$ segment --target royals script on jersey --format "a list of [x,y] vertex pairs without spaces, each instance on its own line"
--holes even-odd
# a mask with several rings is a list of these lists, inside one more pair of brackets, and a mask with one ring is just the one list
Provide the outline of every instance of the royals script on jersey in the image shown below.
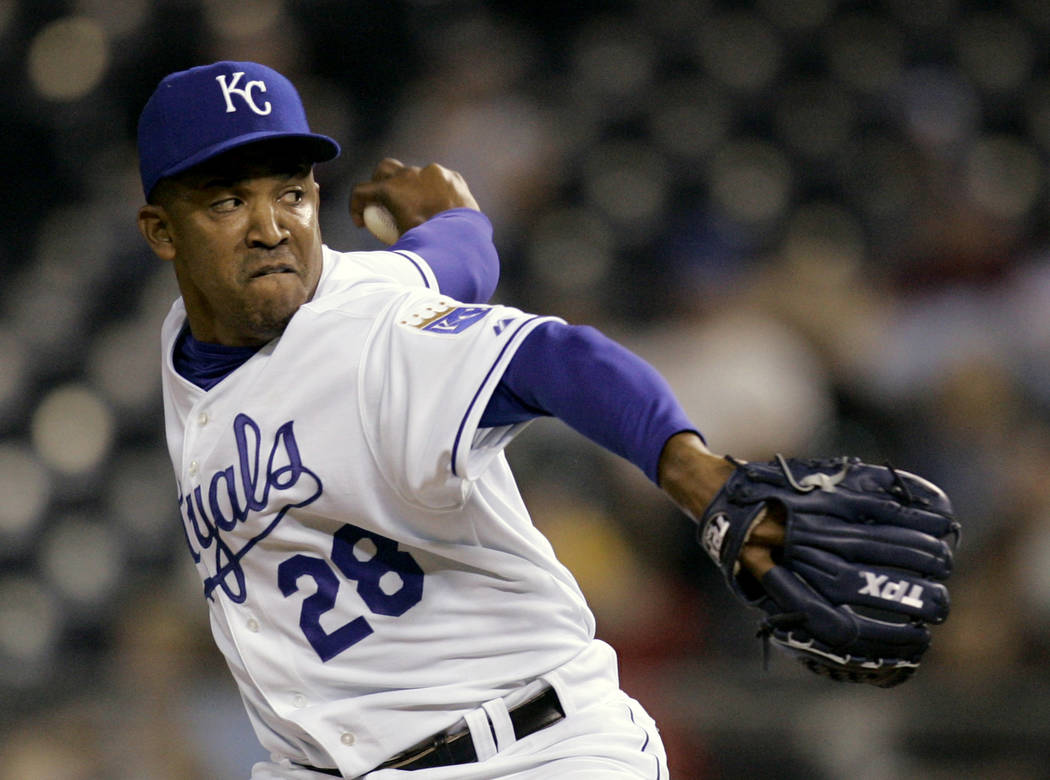
[[427,263],[410,253],[376,252],[336,253],[325,247],[323,272],[315,298],[296,313],[285,332],[206,393],[173,370],[172,347],[186,320],[183,303],[176,300],[163,326],[163,381],[167,436],[187,545],[202,580],[215,640],[229,663],[261,743],[272,753],[321,767],[335,763],[346,776],[356,776],[426,736],[447,727],[471,709],[567,662],[591,643],[595,624],[575,581],[531,522],[501,450],[521,428],[478,429],[481,413],[509,360],[528,332],[545,319],[508,307],[456,302],[441,295]]

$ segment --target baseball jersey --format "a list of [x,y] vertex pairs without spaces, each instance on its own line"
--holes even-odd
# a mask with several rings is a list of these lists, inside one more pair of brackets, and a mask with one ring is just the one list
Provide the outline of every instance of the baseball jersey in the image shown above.
[[438,293],[433,273],[422,258],[409,252],[336,253],[325,246],[321,279],[313,299],[298,310],[286,331],[207,391],[177,374],[170,354],[187,317],[180,298],[163,323],[163,380],[167,443],[177,478],[179,506],[189,549],[204,585],[213,634],[231,669],[260,740],[270,752],[317,766],[336,764],[346,776],[357,776],[423,738],[450,725],[482,701],[498,697],[572,659],[592,642],[595,622],[577,585],[528,516],[502,451],[523,425],[478,428],[486,402],[518,347],[535,327],[550,320],[509,307],[459,303]]

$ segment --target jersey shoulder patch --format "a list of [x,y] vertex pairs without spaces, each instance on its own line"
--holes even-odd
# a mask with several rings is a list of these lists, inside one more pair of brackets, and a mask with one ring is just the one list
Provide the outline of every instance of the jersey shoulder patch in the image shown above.
[[493,307],[480,305],[463,305],[444,298],[426,303],[422,303],[409,309],[399,321],[400,325],[429,333],[445,335],[457,335],[480,322],[488,315]]

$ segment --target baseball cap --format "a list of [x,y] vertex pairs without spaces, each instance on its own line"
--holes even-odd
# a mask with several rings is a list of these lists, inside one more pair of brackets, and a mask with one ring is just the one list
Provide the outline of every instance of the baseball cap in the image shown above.
[[302,101],[296,89],[286,77],[269,67],[253,62],[222,61],[170,74],[163,79],[142,110],[138,124],[138,146],[140,174],[147,201],[159,180],[185,171],[226,151],[261,140],[284,138],[300,143],[314,162],[331,160],[340,154],[340,147],[333,139],[310,131]]

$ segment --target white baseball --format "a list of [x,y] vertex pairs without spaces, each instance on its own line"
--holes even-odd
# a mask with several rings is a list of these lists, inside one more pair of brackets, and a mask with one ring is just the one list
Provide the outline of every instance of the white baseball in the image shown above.
[[376,203],[372,203],[366,206],[363,211],[363,220],[367,229],[378,239],[387,245],[391,245],[399,239],[400,234],[395,221],[391,213],[386,207]]

